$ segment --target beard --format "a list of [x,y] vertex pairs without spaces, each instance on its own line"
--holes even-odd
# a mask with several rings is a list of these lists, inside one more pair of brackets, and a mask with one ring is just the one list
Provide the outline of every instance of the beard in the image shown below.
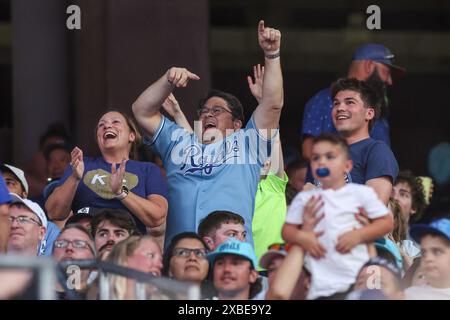
[[365,80],[376,92],[380,103],[380,114],[379,118],[388,118],[389,116],[389,109],[387,93],[387,87],[386,83],[382,80],[377,69],[375,68],[371,75]]

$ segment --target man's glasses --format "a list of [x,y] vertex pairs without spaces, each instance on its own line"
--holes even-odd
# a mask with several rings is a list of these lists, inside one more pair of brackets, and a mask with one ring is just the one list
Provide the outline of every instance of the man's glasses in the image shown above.
[[68,244],[72,244],[72,247],[76,249],[85,249],[87,248],[93,251],[91,247],[86,240],[77,240],[69,241],[71,240],[60,239],[62,240],[58,240],[54,241],[54,247],[57,248],[66,248],[70,245]]
[[15,217],[13,216],[9,216],[8,218],[11,223],[11,224],[15,221],[22,225],[27,224],[35,224],[39,226],[43,226],[42,225],[39,221],[33,219],[33,218],[26,216],[19,216]]
[[268,247],[268,250],[283,251],[284,251],[288,252],[292,246],[291,244],[279,243],[275,244],[273,244]]
[[225,112],[227,112],[231,114],[233,114],[232,111],[230,111],[220,106],[214,106],[210,108],[204,107],[201,108],[197,110],[199,118],[200,117],[205,116],[211,112],[213,116],[217,116]]
[[195,253],[193,254],[198,258],[205,258],[207,253],[206,250],[207,249],[199,249],[181,248],[175,248],[172,255],[185,258],[189,257],[191,253]]

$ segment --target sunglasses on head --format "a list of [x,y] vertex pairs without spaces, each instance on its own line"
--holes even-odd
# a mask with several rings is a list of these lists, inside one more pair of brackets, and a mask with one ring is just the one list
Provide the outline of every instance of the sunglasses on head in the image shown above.
[[292,246],[291,244],[287,243],[275,243],[277,244],[273,244],[268,247],[268,250],[283,251],[284,251],[288,252]]

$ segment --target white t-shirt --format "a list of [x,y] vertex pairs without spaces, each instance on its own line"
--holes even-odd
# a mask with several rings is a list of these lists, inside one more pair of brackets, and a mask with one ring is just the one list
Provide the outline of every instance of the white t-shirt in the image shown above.
[[408,300],[450,300],[450,288],[435,288],[427,285],[425,286],[414,286],[409,288],[405,290],[405,299]]
[[328,250],[324,258],[317,260],[306,254],[305,259],[305,266],[312,274],[311,285],[307,299],[312,299],[329,296],[339,292],[344,292],[355,282],[357,274],[369,258],[367,245],[363,244],[357,245],[347,254],[340,254],[335,248],[339,236],[349,231],[363,227],[356,219],[355,214],[359,212],[359,207],[363,207],[371,220],[379,218],[388,214],[389,210],[378,197],[372,188],[364,185],[349,183],[337,190],[329,189],[317,189],[301,192],[294,198],[287,213],[286,222],[292,224],[302,224],[303,218],[303,210],[310,197],[321,195],[324,205],[322,209],[325,215],[315,228],[314,231],[326,231],[318,240]]

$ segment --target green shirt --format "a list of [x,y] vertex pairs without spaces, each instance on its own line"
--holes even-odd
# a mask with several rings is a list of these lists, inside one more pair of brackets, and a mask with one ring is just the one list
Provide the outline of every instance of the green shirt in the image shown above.
[[284,242],[281,236],[282,227],[285,221],[286,213],[286,205],[285,192],[288,178],[285,172],[283,179],[272,173],[269,173],[266,178],[259,181],[255,199],[255,207],[252,224],[252,228],[255,251],[258,261],[267,250],[268,246],[274,243],[282,243]]

